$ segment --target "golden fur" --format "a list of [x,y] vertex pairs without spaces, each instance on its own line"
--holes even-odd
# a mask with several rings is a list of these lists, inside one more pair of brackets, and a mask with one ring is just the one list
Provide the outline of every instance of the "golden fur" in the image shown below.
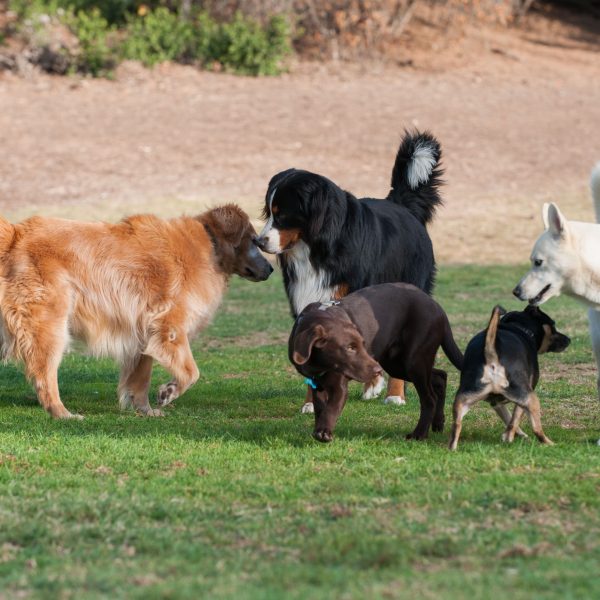
[[246,214],[233,204],[206,212],[199,216],[163,220],[151,215],[132,216],[116,224],[75,222],[66,220],[34,217],[14,226],[0,218],[0,340],[3,359],[23,360],[27,377],[33,381],[40,403],[54,418],[74,417],[63,405],[59,397],[57,370],[71,338],[83,341],[94,356],[112,356],[122,364],[119,389],[121,407],[131,405],[146,415],[160,415],[160,410],[149,407],[148,394],[153,359],[172,374],[173,380],[159,389],[159,403],[168,404],[197,381],[199,374],[188,340],[209,322],[218,308],[230,276],[235,273],[253,280],[266,279],[272,269],[254,246],[255,233]]

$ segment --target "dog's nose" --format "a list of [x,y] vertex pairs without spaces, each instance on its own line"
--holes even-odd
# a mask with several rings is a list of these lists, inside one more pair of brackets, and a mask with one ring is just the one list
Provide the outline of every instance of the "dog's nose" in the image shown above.
[[519,285],[517,285],[513,290],[513,295],[519,299],[521,299],[522,290],[521,289]]
[[264,239],[259,237],[253,239],[253,242],[259,249],[264,250],[265,244],[266,243]]

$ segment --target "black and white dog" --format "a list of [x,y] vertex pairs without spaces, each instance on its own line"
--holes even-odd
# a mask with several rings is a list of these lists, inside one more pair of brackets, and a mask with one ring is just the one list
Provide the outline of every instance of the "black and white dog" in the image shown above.
[[[265,200],[264,215],[266,224],[256,242],[263,251],[276,254],[283,273],[285,287],[294,319],[309,303],[331,301],[370,285],[392,282],[408,282],[431,294],[436,270],[432,244],[426,228],[441,200],[438,189],[441,184],[441,146],[430,133],[406,132],[399,148],[392,172],[391,188],[385,200],[370,198],[358,199],[323,176],[302,170],[289,169],[276,174],[269,183]],[[387,402],[403,404],[403,384],[388,392]],[[381,391],[384,382],[381,378],[365,391],[365,397],[373,397]]]

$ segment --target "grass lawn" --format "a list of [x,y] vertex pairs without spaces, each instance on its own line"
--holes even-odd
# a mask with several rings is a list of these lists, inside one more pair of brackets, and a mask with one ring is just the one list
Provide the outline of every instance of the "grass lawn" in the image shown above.
[[[279,276],[261,284],[234,280],[218,318],[193,346],[203,378],[162,419],[149,419],[118,411],[116,400],[118,369],[114,362],[70,354],[59,371],[62,395],[66,407],[87,417],[81,422],[56,422],[45,415],[18,366],[3,366],[0,396],[0,598],[285,598],[511,598],[600,598],[600,448],[595,443],[600,433],[600,413],[585,309],[563,297],[545,305],[560,330],[572,337],[572,345],[564,354],[543,356],[540,392],[544,430],[557,446],[545,448],[532,438],[506,446],[499,441],[504,426],[488,406],[479,405],[466,417],[458,453],[446,449],[457,373],[444,357],[438,361],[450,371],[446,431],[422,443],[403,440],[417,421],[418,401],[411,386],[405,408],[360,400],[360,386],[354,385],[332,444],[322,445],[312,440],[313,417],[299,414],[305,388],[287,361],[287,336],[291,323]],[[499,301],[508,309],[524,308],[509,296],[524,267],[440,267],[436,297],[447,311],[460,347],[487,323],[492,306]],[[153,379],[153,392],[168,376],[157,367]]]

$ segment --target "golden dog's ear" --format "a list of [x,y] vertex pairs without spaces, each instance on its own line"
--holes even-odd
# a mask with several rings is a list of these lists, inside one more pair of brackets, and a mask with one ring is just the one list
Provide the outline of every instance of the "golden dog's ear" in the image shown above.
[[326,340],[326,333],[324,328],[320,325],[316,325],[315,327],[303,331],[296,335],[294,339],[292,355],[293,360],[296,364],[303,365],[309,360],[313,347],[321,347]]
[[210,211],[211,221],[210,225],[214,230],[216,235],[227,242],[236,247],[240,244],[243,236],[247,229],[252,227],[246,213],[235,204],[228,204],[214,209]]

